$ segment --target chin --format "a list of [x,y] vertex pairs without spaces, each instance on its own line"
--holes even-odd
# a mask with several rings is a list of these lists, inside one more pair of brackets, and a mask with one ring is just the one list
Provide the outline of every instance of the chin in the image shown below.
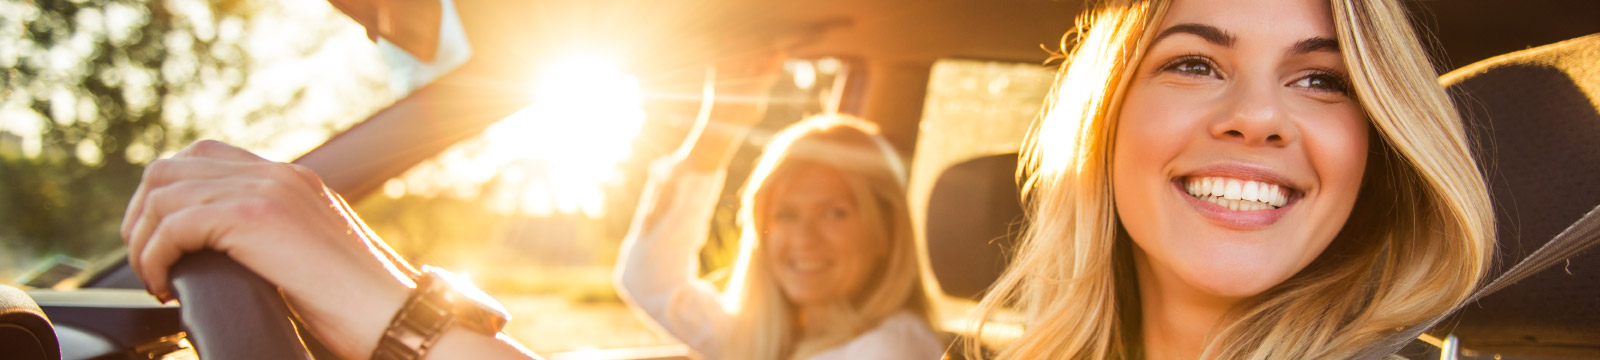
[[1186,263],[1175,269],[1181,272],[1178,276],[1195,289],[1214,296],[1229,298],[1244,298],[1254,296],[1262,293],[1286,280],[1296,272],[1292,265],[1284,261],[1293,255],[1281,254],[1247,245],[1231,244],[1210,244],[1211,249],[1187,252],[1190,256],[1180,255],[1178,261]]
[[1280,279],[1273,278],[1269,279],[1263,278],[1257,274],[1240,274],[1214,275],[1203,277],[1198,283],[1191,281],[1191,285],[1206,293],[1219,297],[1228,298],[1246,298],[1256,296],[1281,283]]

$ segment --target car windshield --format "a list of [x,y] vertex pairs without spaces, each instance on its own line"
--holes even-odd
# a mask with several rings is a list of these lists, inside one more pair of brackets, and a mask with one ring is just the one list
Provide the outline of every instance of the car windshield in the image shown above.
[[392,102],[381,60],[363,30],[323,1],[309,0],[275,2],[179,0],[171,1],[49,2],[0,2],[0,38],[13,39],[0,43],[0,80],[5,86],[0,92],[0,283],[38,287],[72,288],[106,266],[118,263],[126,255],[119,233],[122,214],[146,164],[199,139],[217,139],[242,146],[272,160],[287,161],[315,147],[331,135]]
[[[416,263],[438,265],[465,275],[504,305],[513,316],[506,331],[534,351],[549,353],[611,348],[672,345],[675,341],[650,329],[619,298],[611,281],[619,246],[630,225],[650,161],[675,150],[693,125],[698,100],[672,100],[659,93],[641,94],[638,81],[618,67],[616,59],[587,55],[555,62],[549,72],[563,75],[546,77],[530,86],[561,90],[562,94],[545,94],[528,107],[490,126],[483,134],[461,142],[395,178],[388,179],[379,191],[354,204],[359,215],[402,256]],[[786,60],[782,81],[767,95],[775,100],[755,132],[769,134],[809,115],[821,113],[834,92],[842,90],[850,65],[836,58]],[[721,287],[733,258],[737,235],[734,219],[739,184],[753,166],[763,139],[754,139],[737,153],[719,207],[711,222],[714,228],[701,257],[701,275]]]

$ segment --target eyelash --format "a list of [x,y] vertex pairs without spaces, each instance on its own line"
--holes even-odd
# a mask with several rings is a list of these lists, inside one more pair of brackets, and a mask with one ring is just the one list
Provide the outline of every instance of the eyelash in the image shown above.
[[[1166,72],[1174,72],[1181,75],[1192,76],[1206,76],[1219,77],[1216,63],[1203,55],[1197,54],[1187,54],[1178,57],[1170,61],[1159,69],[1159,71]],[[1194,64],[1202,64],[1208,67],[1209,75],[1198,74],[1180,70],[1179,68],[1185,65],[1191,65]]]
[[[1173,59],[1161,67],[1158,71],[1165,72],[1171,72],[1186,76],[1204,76],[1221,78],[1217,64],[1203,55],[1197,54],[1186,54]],[[1315,77],[1320,77],[1325,81],[1330,83],[1330,87],[1316,87],[1308,86],[1307,88],[1316,91],[1330,91],[1345,95],[1350,94],[1350,85],[1346,77],[1342,73],[1327,69],[1314,69],[1312,73],[1306,76],[1297,79],[1291,84],[1297,84],[1302,81]],[[1180,68],[1187,65],[1206,65],[1209,74],[1199,74],[1181,70]]]
[[1298,84],[1299,82],[1315,77],[1323,77],[1325,81],[1330,82],[1329,87],[1312,87],[1308,86],[1307,88],[1317,91],[1331,91],[1346,95],[1350,94],[1350,85],[1347,77],[1339,72],[1326,69],[1315,69],[1312,73],[1304,77],[1297,79],[1294,83]]

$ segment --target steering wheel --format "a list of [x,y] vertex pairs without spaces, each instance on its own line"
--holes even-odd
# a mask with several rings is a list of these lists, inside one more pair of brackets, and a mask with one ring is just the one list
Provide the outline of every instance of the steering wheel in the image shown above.
[[186,255],[172,267],[171,283],[180,305],[181,326],[201,359],[312,359],[296,330],[290,312],[276,287],[222,253],[207,250]]

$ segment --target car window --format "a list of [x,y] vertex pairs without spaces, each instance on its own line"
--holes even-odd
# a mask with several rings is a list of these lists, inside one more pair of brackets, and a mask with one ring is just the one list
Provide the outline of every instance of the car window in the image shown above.
[[[466,275],[505,306],[513,316],[506,332],[534,351],[548,354],[579,350],[668,345],[676,341],[651,330],[618,298],[611,281],[618,248],[630,225],[650,161],[676,150],[694,123],[699,101],[699,83],[674,87],[690,93],[665,93],[635,78],[609,57],[585,54],[556,62],[535,85],[536,103],[490,126],[483,134],[457,144],[384,184],[381,190],[355,203],[356,212],[397,252],[414,263],[436,265]],[[783,80],[771,90],[768,114],[735,157],[713,224],[713,232],[702,255],[702,274],[720,286],[732,261],[737,232],[733,220],[738,190],[769,134],[791,123],[834,107],[849,71],[848,62],[825,58],[786,60]]]
[[333,134],[393,101],[384,82],[385,68],[363,30],[323,1],[227,2],[175,0],[169,1],[55,2],[2,2],[0,10],[0,48],[0,82],[5,86],[0,92],[0,284],[70,288],[97,270],[126,256],[118,232],[122,214],[145,164],[202,138],[224,140],[278,161],[287,161],[311,149]]

